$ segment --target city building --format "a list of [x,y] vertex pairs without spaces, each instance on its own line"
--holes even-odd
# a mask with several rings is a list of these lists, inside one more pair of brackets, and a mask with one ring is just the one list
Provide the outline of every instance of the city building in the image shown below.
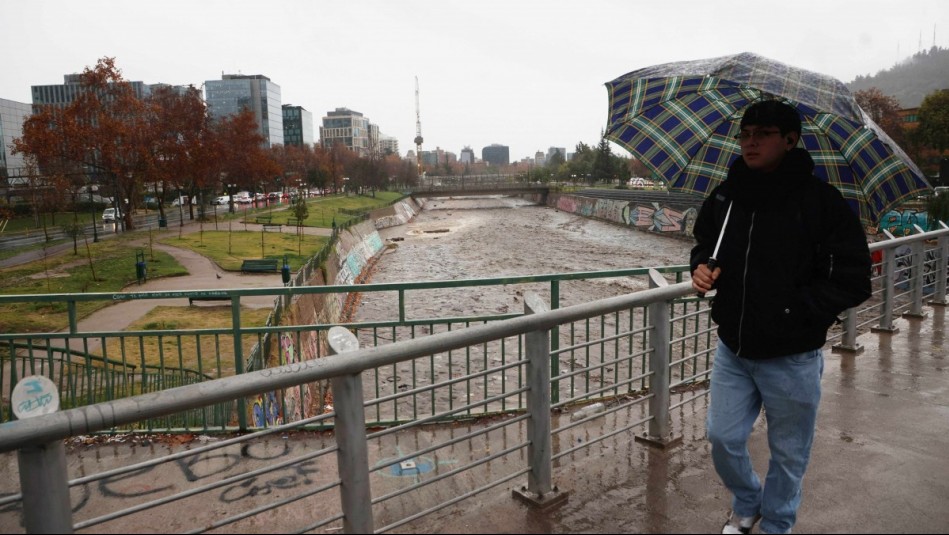
[[500,166],[503,165],[508,165],[510,161],[509,147],[504,145],[497,144],[493,144],[482,149],[482,160],[488,164]]
[[294,106],[287,104],[282,106],[284,135],[284,145],[307,146],[312,145],[314,141],[314,134],[312,113],[308,111],[301,106]]
[[473,149],[469,146],[466,146],[461,150],[460,161],[462,163],[472,164],[475,163],[475,155]]
[[566,149],[562,147],[549,147],[546,156],[546,161],[550,162],[554,160],[554,155],[559,153],[561,161],[566,161],[566,155],[567,157]]
[[328,149],[339,143],[362,156],[368,154],[370,147],[370,122],[362,113],[343,107],[327,113],[322,119],[322,125],[320,129],[320,143],[323,148]]
[[14,186],[25,181],[25,165],[22,154],[13,154],[13,139],[21,137],[23,124],[32,113],[31,104],[13,101],[0,98],[0,141],[2,145],[0,149],[0,184]]
[[537,151],[534,156],[534,162],[533,160],[534,165],[539,166],[545,165],[546,161],[545,155],[543,151]]
[[284,143],[283,115],[280,86],[274,83],[264,75],[233,75],[223,74],[221,80],[210,80],[205,82],[206,100],[210,114],[216,119],[237,114],[244,109],[251,110],[257,120],[258,130],[264,138],[264,146],[270,147]]
[[384,155],[392,154],[399,155],[399,143],[397,138],[390,136],[382,135],[379,142],[381,153]]
[[[43,85],[37,85],[31,86],[31,90],[33,110],[37,110],[40,106],[54,106],[60,108],[64,108],[74,101],[81,90],[80,74],[65,74],[63,84]],[[150,87],[140,81],[129,81],[135,94],[140,100],[150,93]]]

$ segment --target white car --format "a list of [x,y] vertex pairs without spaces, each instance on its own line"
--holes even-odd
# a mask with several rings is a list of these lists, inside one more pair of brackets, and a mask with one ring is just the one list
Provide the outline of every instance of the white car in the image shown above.
[[215,198],[212,202],[212,204],[217,205],[227,205],[230,201],[230,197],[226,195],[224,196],[219,196]]
[[122,217],[121,212],[117,212],[117,208],[112,207],[104,209],[101,217],[104,223],[114,223],[118,219]]

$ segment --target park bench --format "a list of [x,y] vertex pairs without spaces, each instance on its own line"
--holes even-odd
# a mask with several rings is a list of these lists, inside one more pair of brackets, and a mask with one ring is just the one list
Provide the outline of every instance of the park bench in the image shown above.
[[287,221],[288,226],[302,226],[300,222],[297,218],[288,218],[288,223]]
[[275,230],[279,232],[281,230],[282,224],[278,223],[264,223],[262,226],[262,231],[267,232],[273,231]]
[[231,296],[191,296],[188,298],[189,302],[189,306],[193,306],[195,301],[224,301],[231,302]]
[[248,259],[243,261],[241,268],[241,272],[276,272],[278,269],[278,259],[266,258],[264,259]]

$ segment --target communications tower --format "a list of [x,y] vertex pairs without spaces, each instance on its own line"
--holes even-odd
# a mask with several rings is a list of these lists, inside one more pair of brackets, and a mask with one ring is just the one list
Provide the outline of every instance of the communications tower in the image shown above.
[[415,95],[416,119],[416,136],[414,140],[416,145],[417,169],[419,179],[422,177],[422,155],[421,157],[423,139],[421,129],[419,98],[419,89],[418,78],[416,75],[415,80]]

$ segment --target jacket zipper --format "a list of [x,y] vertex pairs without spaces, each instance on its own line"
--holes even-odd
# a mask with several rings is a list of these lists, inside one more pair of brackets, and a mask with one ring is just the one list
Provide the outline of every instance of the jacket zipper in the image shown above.
[[833,254],[829,254],[829,269],[827,279],[831,280],[833,272],[834,262],[834,258]]
[[747,280],[750,252],[752,244],[752,234],[756,212],[752,212],[748,233],[748,244],[746,249],[744,269],[742,283],[742,292],[741,309],[739,325],[739,346],[736,352],[736,355],[741,356],[741,346],[743,338],[743,329],[746,304],[747,286]]

